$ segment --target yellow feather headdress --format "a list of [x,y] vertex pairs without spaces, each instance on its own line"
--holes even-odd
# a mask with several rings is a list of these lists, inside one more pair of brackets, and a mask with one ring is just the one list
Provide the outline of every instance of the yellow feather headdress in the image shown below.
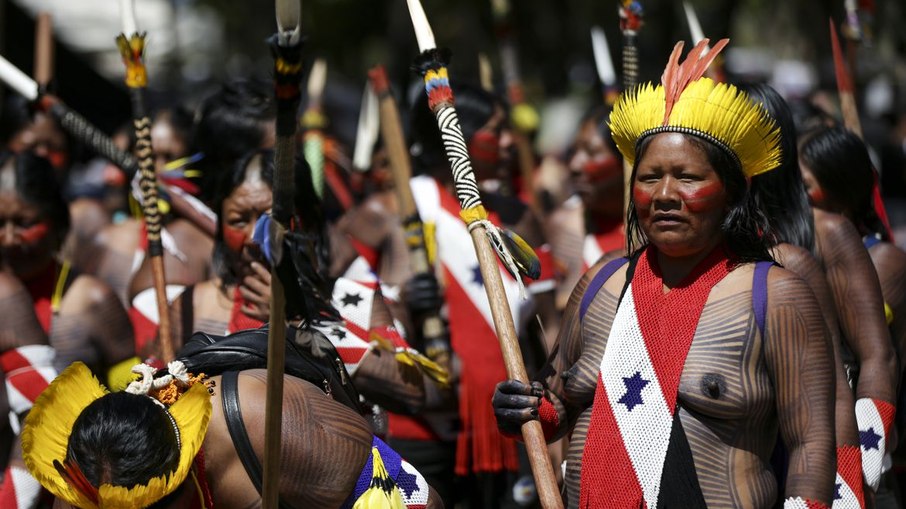
[[[180,455],[177,469],[170,474],[151,479],[148,484],[128,487],[103,484],[93,493],[86,493],[91,487],[78,489],[79,479],[68,481],[56,466],[64,463],[70,435],[75,421],[89,404],[109,393],[82,362],[76,362],[63,371],[38,398],[25,420],[22,436],[22,444],[25,463],[30,473],[55,496],[80,509],[126,509],[149,506],[177,489],[186,478],[205,437],[212,410],[210,395],[204,384],[194,384],[168,409],[179,431]],[[87,483],[82,476],[81,483]]]
[[676,132],[698,136],[725,150],[738,164],[747,178],[776,168],[781,163],[780,129],[762,106],[754,102],[744,93],[732,85],[716,82],[702,76],[708,66],[727,43],[727,39],[720,40],[709,52],[703,54],[710,40],[704,39],[693,48],[683,63],[678,62],[683,46],[682,42],[677,43],[662,76],[660,85],[645,84],[623,93],[614,105],[609,121],[612,137],[628,164],[635,164],[637,145],[648,136],[664,132]]

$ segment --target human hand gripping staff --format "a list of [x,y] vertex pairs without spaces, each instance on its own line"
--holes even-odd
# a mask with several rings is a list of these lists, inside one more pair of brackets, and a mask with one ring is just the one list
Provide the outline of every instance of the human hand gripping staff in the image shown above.
[[[456,193],[462,209],[461,216],[468,225],[479,262],[505,364],[510,378],[527,382],[527,375],[522,359],[512,315],[507,304],[497,260],[494,254],[495,249],[506,267],[521,285],[520,272],[529,274],[538,271],[540,264],[529,247],[519,238],[494,226],[487,218],[487,213],[482,205],[476,181],[468,155],[467,147],[460,128],[446,66],[450,52],[436,48],[432,31],[419,0],[407,0],[410,13],[421,53],[415,62],[415,68],[424,77],[429,106],[437,119],[439,129],[452,171]],[[548,455],[542,428],[536,420],[521,425],[522,432],[542,506],[546,508],[560,508],[562,503]]]

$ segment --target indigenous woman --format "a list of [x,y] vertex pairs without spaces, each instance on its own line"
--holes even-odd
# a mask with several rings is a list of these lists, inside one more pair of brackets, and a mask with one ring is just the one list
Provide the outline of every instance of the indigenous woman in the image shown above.
[[[859,437],[855,416],[855,399],[847,378],[841,353],[845,350],[851,365],[851,350],[843,341],[832,289],[819,262],[815,256],[815,228],[810,205],[800,173],[795,127],[791,111],[781,96],[772,88],[766,85],[752,85],[741,87],[753,100],[762,104],[779,125],[781,136],[782,162],[776,169],[756,176],[752,180],[751,189],[759,209],[765,214],[770,228],[764,232],[771,245],[771,254],[780,265],[800,276],[809,285],[819,302],[834,353],[834,364],[836,376],[835,434],[837,447],[837,469],[835,507],[865,507]],[[786,472],[785,457],[780,449],[776,458],[779,463],[775,465],[781,486]]]
[[[214,257],[217,277],[188,287],[171,305],[172,320],[177,351],[195,331],[219,335],[260,327],[269,320],[270,312],[270,270],[259,246],[253,238],[254,227],[262,216],[270,213],[273,197],[271,186],[274,168],[272,151],[253,151],[241,159],[231,172],[223,174],[214,193],[213,205],[218,214],[218,232],[215,240]],[[341,327],[325,331],[325,335],[334,343],[356,386],[373,402],[400,412],[413,413],[423,405],[424,391],[419,368],[398,363],[394,354],[402,340],[392,327],[392,319],[383,307],[383,300],[374,288],[341,279],[336,285],[340,292],[335,301],[336,307],[345,320]],[[319,208],[313,193],[305,198],[297,198],[296,210]],[[305,181],[309,173],[298,168],[296,174],[296,190],[311,189],[311,184]],[[395,345],[388,350],[375,347]]]
[[625,249],[623,190],[623,163],[605,122],[610,108],[599,106],[588,112],[581,122],[568,164],[575,195],[562,204],[551,216],[548,227],[554,259],[565,272],[563,280],[559,282],[557,292],[557,309],[564,308],[571,292],[582,275],[606,253]]
[[[143,364],[135,368],[143,377],[122,392],[108,393],[80,362],[68,367],[41,395],[24,423],[23,449],[27,470],[59,500],[57,507],[96,508],[239,509],[261,506],[261,497],[246,470],[246,461],[262,462],[264,447],[265,370],[241,371],[234,380],[230,398],[225,397],[225,375],[202,382],[203,376],[188,374],[180,361],[170,363],[165,375]],[[383,442],[373,437],[364,419],[308,382],[296,377],[284,376],[280,496],[282,508],[357,507],[429,508],[442,507],[421,475]],[[225,416],[229,405],[238,405],[246,447],[241,449]]]
[[111,380],[112,385],[118,385],[129,378],[129,367],[135,363],[131,326],[126,312],[114,293],[107,285],[92,276],[75,274],[66,261],[59,260],[57,254],[69,228],[69,211],[60,194],[53,175],[53,169],[48,161],[29,152],[21,152],[0,163],[0,223],[3,227],[0,239],[0,259],[4,268],[16,276],[27,288],[33,302],[34,312],[56,353],[55,365],[61,369],[77,359],[85,362],[97,373],[117,377],[121,380]]
[[790,474],[786,481],[785,507],[827,507],[833,497],[834,453],[832,357],[818,303],[804,280],[772,264],[763,232],[769,227],[755,209],[747,179],[780,163],[779,130],[763,109],[734,87],[702,78],[707,65],[727,42],[722,41],[700,60],[706,41],[701,42],[682,66],[678,62],[682,44],[676,47],[658,87],[642,86],[618,99],[609,123],[619,150],[633,168],[627,228],[632,257],[596,265],[580,281],[569,302],[549,376],[531,385],[510,380],[499,384],[493,401],[500,428],[513,434],[528,419],[539,419],[551,439],[572,433],[565,476],[570,507],[630,508],[663,506],[681,502],[684,507],[773,507],[780,495],[769,462],[778,434],[789,450]]
[[[812,205],[819,210],[843,215],[856,227],[870,256],[880,282],[886,319],[896,351],[896,357],[900,360],[896,380],[902,380],[904,354],[906,354],[906,254],[890,242],[889,234],[873,207],[873,193],[876,177],[865,145],[856,135],[840,127],[822,129],[806,136],[801,147],[801,171]],[[877,428],[871,428],[889,442],[892,411],[889,404],[880,401],[876,406],[883,421],[883,435]],[[872,448],[874,438],[863,423],[859,433],[871,441],[863,443],[864,459],[869,459],[872,453],[883,451],[884,443],[879,440],[879,449]],[[878,488],[877,475],[869,477],[871,471],[866,470],[866,475],[873,488]],[[864,367],[860,372],[860,377],[873,376]]]

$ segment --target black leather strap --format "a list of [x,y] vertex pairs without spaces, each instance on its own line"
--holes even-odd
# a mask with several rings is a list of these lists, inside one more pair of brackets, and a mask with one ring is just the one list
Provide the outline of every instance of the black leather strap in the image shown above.
[[238,386],[238,371],[230,371],[222,374],[220,386],[222,405],[225,419],[234,447],[250,478],[260,495],[262,487],[262,468],[250,442],[243,420],[239,403]]
[[[230,371],[222,373],[220,387],[222,404],[224,416],[234,447],[250,479],[260,495],[262,491],[262,466],[255,453],[243,421],[239,402],[238,385],[239,371]],[[291,509],[293,508],[280,498],[279,503],[279,509]]]

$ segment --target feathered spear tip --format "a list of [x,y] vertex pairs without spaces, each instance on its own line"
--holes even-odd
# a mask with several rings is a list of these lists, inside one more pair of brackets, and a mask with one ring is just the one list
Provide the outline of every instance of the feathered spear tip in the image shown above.
[[147,75],[145,66],[143,61],[144,43],[145,33],[140,34],[136,33],[128,37],[124,34],[121,34],[116,37],[116,42],[124,63],[127,69],[126,78],[127,87],[134,88],[146,87],[147,83]]
[[705,52],[710,41],[706,38],[701,40],[689,53],[683,63],[679,64],[679,58],[684,45],[682,41],[677,43],[669,58],[668,63],[661,78],[665,93],[665,105],[664,126],[668,122],[673,106],[687,86],[692,82],[702,77],[710,64],[727,44],[730,39],[722,39],[709,51]]

